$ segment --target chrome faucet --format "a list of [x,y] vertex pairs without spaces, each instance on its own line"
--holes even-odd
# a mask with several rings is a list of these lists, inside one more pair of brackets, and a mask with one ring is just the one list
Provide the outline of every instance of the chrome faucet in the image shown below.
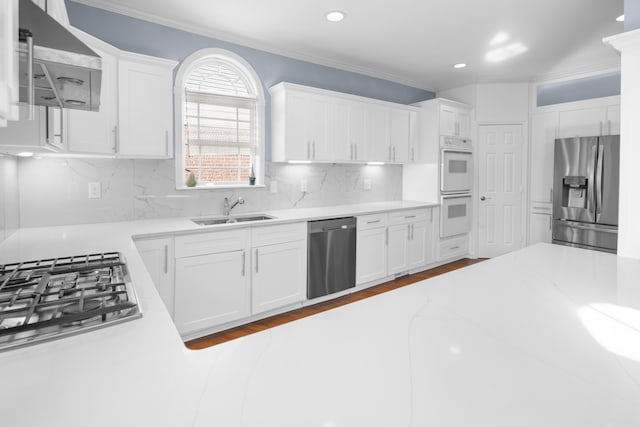
[[229,216],[231,211],[236,205],[240,204],[244,204],[245,200],[241,197],[238,197],[238,200],[232,204],[230,204],[229,198],[225,196],[223,211],[225,216]]

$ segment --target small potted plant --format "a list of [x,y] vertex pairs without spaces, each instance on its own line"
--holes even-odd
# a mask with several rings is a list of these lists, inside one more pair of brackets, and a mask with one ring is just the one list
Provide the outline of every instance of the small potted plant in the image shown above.
[[255,185],[256,179],[253,163],[251,166],[249,177],[249,185]]
[[186,186],[189,187],[195,187],[197,183],[196,180],[194,173],[190,170],[189,169],[185,169],[185,171],[189,173],[189,174],[186,181]]

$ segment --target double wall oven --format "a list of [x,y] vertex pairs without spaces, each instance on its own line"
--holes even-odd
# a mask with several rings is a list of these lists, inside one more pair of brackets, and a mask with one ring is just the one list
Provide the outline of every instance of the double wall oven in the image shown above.
[[440,141],[441,153],[440,178],[441,212],[440,237],[448,237],[468,233],[471,229],[471,214],[473,179],[473,154],[470,139],[446,136],[442,136]]

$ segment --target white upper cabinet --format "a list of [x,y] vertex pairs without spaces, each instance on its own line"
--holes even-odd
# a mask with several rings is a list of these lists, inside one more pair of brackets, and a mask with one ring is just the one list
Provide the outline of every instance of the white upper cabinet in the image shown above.
[[354,163],[374,161],[403,163],[410,160],[410,138],[414,135],[411,131],[411,112],[415,113],[414,119],[418,117],[416,108],[402,105],[287,83],[280,83],[270,89],[272,106],[272,160],[276,162],[297,161],[339,162]]
[[75,153],[106,154],[112,155],[117,154],[118,122],[118,62],[117,58],[118,50],[99,40],[78,30],[72,29],[72,32],[93,49],[102,59],[102,78],[100,96],[100,106],[98,112],[93,112],[78,110],[68,110],[67,115],[66,137],[69,151]]
[[606,120],[606,108],[586,108],[582,109],[559,111],[558,138],[565,138],[583,136],[595,136],[603,134],[603,126]]
[[402,109],[391,109],[390,140],[392,158],[389,160],[398,163],[405,163],[410,160],[409,152],[410,140],[410,111]]
[[171,158],[173,154],[173,104],[172,100],[173,72],[176,62],[140,55],[129,54],[123,52],[118,62],[118,95],[119,101],[118,118],[119,128],[117,144],[119,156],[127,158]]
[[470,137],[470,115],[468,107],[454,104],[443,99],[440,106],[440,135],[464,137]]
[[420,108],[418,129],[419,133],[419,142],[415,151],[415,162],[420,163],[439,163],[440,140],[440,136],[455,136],[463,138],[470,138],[471,130],[471,106],[454,101],[440,98],[438,98],[414,104]]
[[19,114],[16,107],[18,100],[19,91],[18,74],[18,55],[16,51],[18,40],[18,0],[3,0],[0,4],[0,58],[3,58],[0,62],[0,127],[5,127],[8,121],[19,120]]
[[366,107],[366,130],[367,152],[367,161],[376,161],[387,162],[391,161],[392,153],[392,148],[390,144],[390,126],[391,110],[387,107],[373,104]]

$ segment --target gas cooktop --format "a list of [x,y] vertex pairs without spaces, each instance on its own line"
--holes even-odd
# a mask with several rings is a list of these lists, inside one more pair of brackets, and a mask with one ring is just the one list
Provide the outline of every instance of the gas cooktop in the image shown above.
[[141,312],[133,286],[130,282],[125,260],[119,252],[102,253],[55,258],[0,265],[0,351],[25,345],[87,331],[142,317]]

